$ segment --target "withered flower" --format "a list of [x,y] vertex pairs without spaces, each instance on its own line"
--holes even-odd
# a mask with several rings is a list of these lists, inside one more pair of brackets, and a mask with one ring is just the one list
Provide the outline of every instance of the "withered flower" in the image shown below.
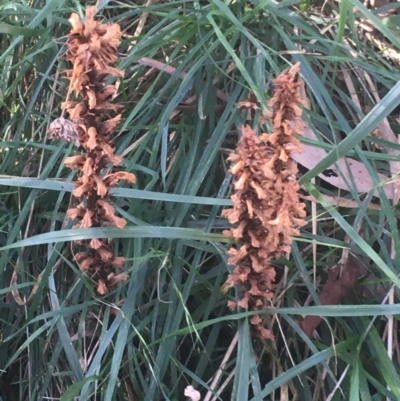
[[74,170],[75,169],[81,168],[86,162],[86,157],[82,155],[76,155],[78,156],[73,156],[65,158],[64,160],[64,164],[69,168]]
[[[232,247],[229,251],[228,263],[234,267],[225,284],[224,289],[234,286],[239,290],[240,298],[238,302],[230,301],[228,305],[232,309],[238,306],[254,311],[269,308],[272,298],[276,273],[271,261],[288,253],[292,240],[292,236],[301,234],[297,228],[305,224],[305,205],[301,203],[298,195],[299,185],[293,175],[298,172],[290,154],[293,150],[301,151],[298,139],[293,135],[302,133],[301,109],[298,105],[301,101],[298,91],[300,86],[296,81],[299,65],[297,64],[288,71],[280,74],[274,82],[275,92],[269,104],[270,110],[269,117],[273,129],[272,133],[257,137],[254,131],[248,126],[243,127],[242,134],[235,153],[227,159],[233,162],[230,171],[234,177],[233,209],[223,210],[222,215],[237,226],[223,233],[232,236],[240,243],[238,249]],[[259,338],[273,339],[273,334],[265,327],[261,315],[255,315],[250,320],[253,333]]]

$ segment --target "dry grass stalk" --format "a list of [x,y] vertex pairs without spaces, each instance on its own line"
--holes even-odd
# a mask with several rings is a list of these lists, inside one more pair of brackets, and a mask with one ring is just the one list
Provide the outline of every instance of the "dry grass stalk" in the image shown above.
[[[78,200],[80,204],[67,212],[68,217],[79,222],[73,227],[82,228],[112,226],[122,228],[127,224],[124,219],[116,215],[115,210],[108,200],[110,189],[116,186],[121,179],[133,183],[137,180],[134,174],[114,170],[122,161],[122,156],[115,156],[112,139],[113,132],[121,119],[121,114],[116,113],[122,106],[110,102],[117,92],[116,85],[106,85],[106,78],[110,76],[123,77],[124,73],[113,66],[117,59],[117,48],[120,43],[121,33],[119,24],[101,23],[95,20],[96,7],[87,7],[84,23],[75,12],[69,18],[72,28],[70,32],[66,57],[74,66],[66,72],[70,82],[69,93],[74,94],[77,100],[63,102],[63,108],[69,115],[71,121],[61,118],[53,122],[50,128],[50,135],[64,139],[84,148],[82,154],[66,158],[64,163],[67,167],[78,171],[79,177],[75,184],[75,189],[72,193]],[[79,241],[82,251],[77,253],[75,258],[81,270],[85,272],[96,282],[98,294],[105,294],[116,284],[127,279],[128,275],[124,273],[116,274],[116,269],[121,269],[125,261],[123,257],[116,256],[110,239],[95,239]]]
[[[238,306],[254,311],[267,309],[272,298],[276,273],[271,261],[290,252],[292,237],[300,234],[298,227],[305,224],[305,204],[300,201],[298,191],[300,187],[296,179],[297,167],[291,157],[291,152],[301,150],[299,142],[294,135],[302,133],[303,125],[301,118],[302,111],[300,107],[299,84],[296,80],[299,68],[297,64],[281,74],[274,80],[275,92],[269,103],[270,111],[268,118],[272,126],[272,132],[258,137],[249,126],[245,126],[235,153],[227,158],[233,163],[229,171],[235,176],[234,192],[231,198],[234,204],[233,208],[222,211],[231,223],[237,224],[236,228],[226,231],[226,235],[233,236],[240,244],[239,248],[230,248],[228,261],[234,268],[226,283],[227,287],[237,286],[242,298],[237,302],[228,302],[232,310]],[[253,333],[259,338],[274,339],[271,331],[265,328],[261,316],[256,314],[250,320]]]

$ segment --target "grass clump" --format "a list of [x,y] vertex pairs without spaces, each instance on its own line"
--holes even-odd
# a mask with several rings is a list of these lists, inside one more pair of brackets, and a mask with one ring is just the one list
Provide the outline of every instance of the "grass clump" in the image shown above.
[[[399,76],[396,55],[400,45],[396,32],[382,22],[383,13],[396,11],[395,3],[371,8],[358,1],[306,8],[303,14],[293,2],[228,3],[158,2],[98,1],[96,14],[85,16],[86,2],[57,0],[0,4],[1,53],[0,57],[1,177],[1,220],[0,397],[4,400],[176,400],[199,391],[202,400],[395,400],[400,399],[397,336],[399,238],[397,224],[397,192]],[[223,292],[230,269],[227,252],[234,240],[222,234],[223,230],[236,230],[220,211],[235,207],[229,197],[234,184],[227,162],[246,133],[267,145],[266,158],[275,156],[274,131],[294,128],[288,115],[276,126],[274,103],[270,103],[276,77],[300,62],[303,135],[298,140],[311,165],[287,148],[291,174],[297,175],[289,200],[307,205],[294,217],[306,220],[297,238],[279,237],[282,251],[267,259],[270,276],[268,300],[272,308],[232,311],[226,305],[243,301],[243,292]],[[84,59],[76,48],[90,45],[84,29],[87,23],[100,39],[113,26],[106,61],[101,47]],[[268,328],[275,341],[255,339],[249,326],[268,315]],[[339,287],[343,276],[355,281],[330,305],[324,291]],[[302,316],[323,317],[310,333],[302,321]],[[122,256],[126,273],[116,286],[111,276],[122,263]],[[69,141],[47,141],[50,126]],[[282,195],[272,195],[275,206],[287,206]],[[235,106],[250,99],[251,107],[244,111]],[[74,32],[68,39],[71,12]],[[136,178],[137,188],[123,184]],[[289,157],[298,162],[298,175]]]

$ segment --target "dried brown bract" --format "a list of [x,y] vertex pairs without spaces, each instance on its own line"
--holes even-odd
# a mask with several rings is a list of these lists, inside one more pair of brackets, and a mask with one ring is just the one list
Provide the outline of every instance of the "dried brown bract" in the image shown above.
[[[72,68],[66,72],[70,82],[69,93],[75,95],[77,100],[68,100],[63,103],[63,108],[69,115],[70,121],[60,117],[52,123],[50,133],[52,137],[63,138],[83,148],[82,154],[66,158],[65,165],[71,169],[79,171],[73,194],[80,204],[66,212],[68,217],[77,221],[75,227],[82,228],[112,226],[122,228],[127,224],[124,219],[115,215],[115,210],[109,201],[109,192],[121,179],[133,183],[137,180],[134,174],[121,171],[113,171],[113,166],[118,166],[123,158],[114,154],[112,138],[113,132],[121,119],[121,114],[114,114],[122,106],[110,103],[117,91],[116,85],[107,85],[105,79],[110,76],[123,77],[123,72],[113,66],[117,58],[117,49],[122,34],[118,24],[105,24],[95,20],[96,7],[87,7],[85,21],[81,21],[77,13],[72,14],[69,20],[72,26],[69,38],[66,59],[72,63]],[[124,273],[116,274],[116,269],[121,269],[126,259],[114,255],[114,248],[109,239],[95,239],[78,241],[83,251],[77,253],[75,259],[81,270],[86,272],[97,284],[97,291],[101,294],[107,293],[111,287],[129,277]]]
[[[301,234],[297,228],[305,224],[305,204],[301,203],[298,194],[299,186],[295,177],[297,168],[290,155],[293,150],[300,150],[299,142],[294,135],[302,133],[300,98],[298,92],[299,85],[296,81],[299,64],[279,75],[275,81],[275,94],[269,103],[270,109],[269,119],[273,129],[271,133],[257,137],[249,125],[242,128],[242,136],[238,144],[236,152],[228,157],[232,164],[230,171],[234,176],[233,208],[224,210],[223,214],[236,228],[226,231],[225,235],[234,236],[240,247],[230,249],[228,262],[235,268],[227,279],[226,287],[237,286],[241,296],[240,302],[230,302],[229,305],[232,309],[238,306],[254,311],[269,308],[272,297],[276,273],[271,261],[290,252],[292,236]],[[272,333],[264,327],[263,321],[259,314],[250,319],[253,331],[260,338],[273,339]]]

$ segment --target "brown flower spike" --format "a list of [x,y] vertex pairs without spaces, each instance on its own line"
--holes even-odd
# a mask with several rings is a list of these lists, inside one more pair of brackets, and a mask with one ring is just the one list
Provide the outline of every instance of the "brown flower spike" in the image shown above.
[[[223,210],[223,215],[229,219],[230,223],[236,224],[236,228],[226,231],[226,235],[233,236],[240,244],[239,248],[230,248],[228,263],[235,267],[226,282],[227,287],[237,286],[241,295],[240,302],[229,302],[229,307],[233,309],[239,306],[254,311],[267,309],[273,296],[273,290],[276,273],[270,262],[290,252],[292,236],[301,234],[297,228],[305,224],[305,204],[301,203],[298,195],[299,185],[295,177],[298,170],[290,155],[294,151],[301,151],[299,142],[294,135],[302,133],[301,109],[299,105],[301,99],[298,92],[300,84],[296,80],[300,64],[296,64],[288,71],[281,74],[274,80],[275,92],[269,103],[270,111],[268,118],[272,126],[272,133],[257,137],[249,125],[242,128],[242,136],[237,147],[236,153],[230,155],[228,159],[233,162],[230,171],[234,176],[234,192],[231,198],[234,205],[232,209]],[[273,339],[272,333],[264,327],[261,315],[254,315],[250,321],[254,333],[258,338]]]
[[[65,166],[78,171],[79,177],[75,184],[75,189],[72,193],[78,200],[80,204],[67,212],[68,217],[79,221],[74,227],[82,228],[112,226],[122,228],[127,224],[124,219],[115,215],[115,210],[108,200],[109,192],[121,179],[133,183],[137,180],[134,174],[121,171],[114,172],[112,167],[120,164],[123,157],[115,155],[112,143],[112,135],[122,116],[114,113],[122,106],[111,103],[111,99],[117,92],[115,85],[107,85],[105,80],[108,76],[123,77],[123,72],[112,66],[117,59],[116,53],[121,37],[120,27],[116,24],[105,24],[95,21],[96,7],[87,7],[84,23],[74,12],[69,19],[72,26],[69,36],[68,47],[66,57],[73,65],[72,69],[67,71],[70,82],[69,93],[75,94],[78,101],[65,101],[63,107],[69,114],[70,120],[66,129],[64,121],[54,122],[53,136],[69,137],[73,133],[77,138],[68,139],[83,148],[83,154],[65,158]],[[83,251],[77,253],[75,258],[81,270],[86,272],[97,284],[97,293],[106,294],[116,284],[129,278],[125,273],[116,274],[115,270],[123,267],[125,259],[114,255],[114,249],[109,239],[92,239],[80,241]],[[70,129],[72,123],[75,129]]]

